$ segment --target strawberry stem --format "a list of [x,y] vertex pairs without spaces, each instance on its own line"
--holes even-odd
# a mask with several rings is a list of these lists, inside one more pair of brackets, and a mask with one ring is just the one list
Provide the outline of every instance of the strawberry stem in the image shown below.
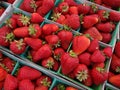
[[31,0],[30,5],[32,9],[33,7],[34,11],[35,13],[38,6],[36,4],[35,0]]
[[49,60],[48,59],[46,66],[50,69],[52,69],[55,63],[53,62],[55,61]]
[[72,57],[77,57],[76,53],[71,50],[70,49],[69,55]]
[[13,33],[8,33],[5,38],[6,38],[6,42],[10,42],[14,40],[15,37]]
[[58,90],[65,90],[65,86],[61,84],[58,84],[57,87]]
[[41,82],[41,84],[43,84],[45,86],[49,87],[50,86],[50,82],[48,81],[48,77],[44,78]]
[[114,70],[118,73],[120,73],[120,67],[117,66],[116,70]]
[[37,31],[33,25],[29,25],[29,30],[28,28],[29,32],[29,35],[31,35],[35,36]]
[[30,18],[24,15],[21,15],[19,20],[21,21],[23,25],[28,26],[26,25],[30,24]]

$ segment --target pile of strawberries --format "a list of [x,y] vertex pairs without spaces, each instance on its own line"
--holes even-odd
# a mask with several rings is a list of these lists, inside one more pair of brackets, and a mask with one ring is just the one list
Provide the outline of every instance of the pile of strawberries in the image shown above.
[[120,88],[120,41],[118,41],[115,46],[115,49],[113,55],[112,54],[112,59],[110,68],[109,77],[108,81],[113,85],[119,88]]
[[0,17],[2,15],[5,10],[5,8],[1,6],[0,7]]

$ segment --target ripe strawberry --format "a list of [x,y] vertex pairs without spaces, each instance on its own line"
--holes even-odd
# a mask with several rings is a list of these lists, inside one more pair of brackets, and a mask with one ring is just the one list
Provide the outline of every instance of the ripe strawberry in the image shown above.
[[13,53],[17,54],[21,54],[25,51],[26,47],[26,45],[23,40],[24,39],[19,39],[21,40],[14,40],[14,41],[10,43],[10,49]]
[[78,15],[74,14],[71,15],[66,18],[66,19],[65,25],[69,25],[68,26],[75,30],[79,28],[80,26],[80,19]]
[[38,50],[42,45],[42,40],[37,38],[31,38],[28,37],[24,38],[25,43],[26,43],[34,50]]
[[44,18],[40,15],[37,13],[32,13],[31,18],[31,22],[34,23],[39,23],[43,22]]
[[109,43],[111,41],[112,35],[109,33],[101,33],[102,37],[103,37],[102,42],[107,43]]
[[115,46],[115,53],[120,59],[120,50],[119,52],[120,48],[120,41],[118,41]]
[[89,14],[93,14],[97,13],[98,9],[98,6],[96,4],[92,4],[91,6],[90,4],[90,9]]
[[4,83],[5,82],[0,82],[0,90],[2,90]]
[[76,7],[78,7],[78,13],[80,14],[84,14],[85,15],[89,13],[90,7],[89,5],[85,4],[80,4]]
[[108,76],[108,81],[109,79],[109,78],[113,77],[115,74],[113,72],[109,71]]
[[83,33],[88,34],[94,39],[97,39],[101,41],[103,38],[101,34],[97,29],[98,28],[92,27],[88,29]]
[[74,52],[70,51],[70,53],[64,53],[61,57],[61,61],[60,59],[61,63],[62,73],[66,75],[67,75],[75,69],[79,64],[79,60],[77,56]]
[[38,86],[43,86],[50,87],[50,86],[52,82],[51,78],[47,76],[43,75],[41,77],[37,79],[36,84]]
[[6,79],[7,73],[0,65],[0,82]]
[[60,46],[60,40],[58,36],[56,35],[49,35],[45,37],[45,39],[52,48],[56,47],[54,48],[56,48]]
[[99,17],[101,21],[107,21],[109,18],[109,12],[105,10],[98,10],[98,12],[97,12]]
[[9,28],[15,29],[17,27],[17,23],[15,19],[14,18],[10,18],[5,21],[6,26],[11,27]]
[[120,60],[114,53],[112,56],[111,67],[111,69],[113,72],[120,73]]
[[16,90],[18,86],[18,82],[17,78],[9,74],[8,74],[5,80],[4,85],[4,90]]
[[[91,56],[91,61],[94,63],[104,63],[105,59],[105,57],[100,50],[95,50]],[[99,57],[99,58],[98,59],[98,57]]]
[[0,7],[0,17],[2,15],[5,10],[3,7]]
[[92,40],[88,48],[88,50],[91,54],[92,53],[96,50],[99,49],[99,43],[97,39],[93,39],[95,40]]
[[90,58],[91,54],[87,52],[85,52],[79,55],[79,63],[84,64],[88,66],[89,66],[91,62],[90,63]]
[[69,6],[77,6],[78,4],[73,0],[64,0],[64,2],[67,2]]
[[52,51],[49,45],[47,44],[44,45],[40,48],[38,49],[33,58],[33,61],[36,62],[42,59],[44,59],[50,57],[52,55]]
[[102,5],[102,0],[90,0],[93,1],[95,3],[100,5],[101,3]]
[[43,85],[41,86],[35,87],[35,90],[48,90],[48,87]]
[[120,88],[120,74],[116,75],[115,75],[109,78],[109,82],[113,85],[119,88]]
[[65,90],[79,90],[71,86],[67,86]]
[[89,28],[98,23],[98,18],[91,15],[86,15],[88,16],[84,16],[83,21],[83,27],[85,28]]
[[88,38],[84,35],[78,35],[80,36],[75,36],[73,39],[72,44],[73,42],[72,48],[74,52],[78,55],[82,53],[86,50],[87,50],[88,46],[89,48],[90,43],[90,39]]
[[43,0],[36,0],[36,3],[37,7],[43,6],[42,5]]
[[91,75],[93,80],[93,82],[95,85],[99,85],[103,83],[105,82],[103,81],[106,81],[108,77],[108,74],[103,68],[99,67],[95,67],[97,68],[93,68],[91,71]]
[[77,79],[81,82],[87,79],[88,77],[88,70],[87,66],[83,64],[79,64],[74,70],[74,74],[76,78]]
[[112,48],[110,47],[105,47],[103,50],[103,52],[109,59],[112,55]]
[[73,36],[72,32],[64,30],[61,31],[57,33],[59,34],[57,34],[61,42],[61,47],[65,50],[67,50],[73,38]]
[[18,71],[18,72],[17,76],[18,80],[22,80],[27,79],[34,80],[40,77],[42,74],[41,72],[33,68],[26,66],[21,67]]
[[7,0],[7,2],[13,4],[15,0]]
[[19,90],[34,90],[35,86],[34,85],[31,81],[32,80],[26,79],[22,80],[19,82]]
[[55,60],[58,60],[56,61],[60,60],[60,58],[65,52],[63,48],[56,48],[54,51],[54,56]]
[[109,14],[109,19],[112,21],[119,22],[120,20],[120,13],[119,12],[111,11]]
[[105,33],[109,33],[113,31],[115,28],[113,28],[113,24],[109,22],[105,22],[107,23],[100,23],[96,25],[96,28],[100,31]]
[[49,35],[57,31],[59,28],[56,24],[45,24],[42,28],[42,33],[45,35]]
[[76,6],[71,6],[69,9],[69,14],[77,14],[78,16],[78,7]]

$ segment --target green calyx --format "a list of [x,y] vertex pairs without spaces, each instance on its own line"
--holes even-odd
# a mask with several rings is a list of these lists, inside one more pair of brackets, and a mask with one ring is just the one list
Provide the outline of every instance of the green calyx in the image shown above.
[[33,7],[34,11],[35,13],[38,6],[36,4],[35,0],[31,0],[30,5],[32,9]]
[[50,82],[48,81],[48,77],[44,78],[41,82],[41,84],[43,84],[45,86],[50,87]]
[[49,68],[47,69],[52,69],[54,65],[55,64],[53,60],[48,60],[46,66]]
[[65,86],[62,84],[58,84],[57,87],[58,90],[65,90]]
[[23,25],[28,26],[26,25],[30,24],[30,18],[28,16],[22,15],[21,15],[19,20],[21,21]]
[[8,33],[5,38],[6,38],[6,42],[12,42],[13,41],[15,37],[13,33]]
[[9,68],[4,65],[5,64],[0,63],[0,66],[6,70],[8,73],[10,71]]
[[79,17],[80,19],[80,23],[83,24],[84,22],[83,21],[84,15],[82,14],[81,13]]
[[9,19],[8,18],[5,22],[6,26],[9,26],[7,27],[13,28],[11,24],[12,24],[11,20]]
[[107,11],[106,10],[103,14],[104,18],[108,19],[109,17],[109,12]]
[[25,43],[23,43],[23,39],[18,40],[20,41],[15,41],[17,45],[17,47],[20,51]]
[[37,31],[34,26],[35,25],[29,25],[29,30],[28,28],[29,32],[29,35],[35,36]]
[[61,16],[61,13],[54,13],[51,18],[54,22],[55,21]]
[[79,72],[78,73],[76,77],[80,82],[85,81],[88,77],[88,71],[87,70],[83,70]]
[[27,59],[30,59],[28,60],[32,61],[32,56],[30,52],[28,52]]
[[120,67],[117,66],[116,70],[114,70],[118,73],[120,73]]
[[62,12],[64,12],[68,11],[69,7],[67,6],[63,6],[62,8]]
[[96,12],[98,9],[98,7],[94,4],[92,4],[91,7],[94,12]]
[[97,69],[100,73],[104,73],[105,71],[105,69],[100,67],[96,67],[96,71]]
[[77,57],[76,53],[71,50],[70,49],[69,55],[72,57],[76,58]]

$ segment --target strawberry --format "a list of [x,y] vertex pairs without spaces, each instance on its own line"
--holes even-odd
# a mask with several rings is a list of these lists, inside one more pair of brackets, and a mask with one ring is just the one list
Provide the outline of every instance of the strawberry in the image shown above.
[[37,38],[31,38],[28,37],[24,38],[25,43],[26,43],[34,50],[38,50],[42,45],[42,40]]
[[99,67],[104,68],[105,67],[105,63],[104,62],[102,63],[93,63],[92,66],[94,68]]
[[120,73],[120,60],[114,53],[112,56],[111,67],[111,69],[113,72]]
[[13,53],[17,54],[21,54],[25,51],[26,47],[26,45],[23,40],[24,39],[19,39],[21,40],[14,40],[14,41],[10,43],[10,49]]
[[109,58],[112,57],[112,48],[110,47],[105,47],[103,50],[103,52],[105,55],[106,56]]
[[43,85],[41,86],[35,87],[35,90],[48,90],[48,87]]
[[79,64],[74,70],[74,74],[76,78],[77,79],[81,82],[87,79],[88,77],[88,70],[87,66],[83,64]]
[[103,37],[102,42],[107,43],[109,43],[111,41],[112,35],[109,33],[101,33],[102,37]]
[[42,33],[45,35],[49,35],[57,31],[59,28],[56,24],[45,24],[42,28]]
[[6,76],[7,76],[7,72],[0,66],[0,82],[4,80],[5,80]]
[[115,53],[120,59],[120,50],[119,52],[120,48],[120,41],[118,41],[115,46]]
[[97,68],[93,68],[91,71],[91,75],[93,80],[93,82],[95,85],[99,85],[103,83],[105,82],[103,81],[106,81],[108,77],[108,74],[103,68],[99,67],[95,67]]
[[67,2],[63,2],[59,4],[58,7],[59,12],[63,14],[67,14],[69,10],[69,6]]
[[97,39],[93,39],[95,40],[92,40],[88,48],[88,50],[91,54],[92,53],[96,50],[99,49],[99,43]]
[[5,10],[3,7],[0,7],[0,17],[2,15]]
[[[103,63],[105,61],[105,57],[100,50],[95,50],[91,56],[91,61],[94,63]],[[99,58],[98,59],[98,57],[99,57]]]
[[107,23],[100,23],[96,25],[96,28],[100,31],[105,33],[109,33],[113,31],[115,28],[113,28],[113,24],[109,22],[105,22]]
[[90,8],[89,14],[95,14],[98,10],[98,6],[96,4],[92,4],[91,3]]
[[71,6],[69,9],[69,14],[77,14],[78,16],[78,7],[76,6]]
[[58,36],[56,35],[49,35],[45,37],[45,39],[48,43],[50,46],[54,48],[55,47],[56,48],[60,46],[60,40]]
[[100,5],[101,3],[102,5],[102,0],[90,0],[93,1],[95,3]]
[[13,4],[15,0],[7,0],[7,2]]
[[47,44],[44,45],[40,48],[38,49],[33,58],[33,61],[36,62],[42,59],[44,59],[50,57],[52,55],[52,51],[49,45]]
[[[57,63],[52,57],[48,57],[50,58],[43,59],[41,63],[43,67],[54,70],[54,67],[55,67],[55,69],[58,69],[58,61]],[[57,66],[56,68],[55,66],[55,64],[57,64],[56,66]],[[56,71],[56,70],[55,70],[55,71]]]
[[31,22],[34,23],[39,23],[43,22],[44,18],[40,15],[37,13],[32,13],[31,18]]
[[85,4],[80,4],[76,7],[78,7],[78,13],[80,14],[84,14],[85,15],[89,13],[90,7],[89,5]]
[[32,80],[26,79],[22,80],[19,82],[19,90],[34,90],[35,86],[34,85],[31,81]]
[[64,0],[64,2],[67,2],[69,6],[74,6],[79,5],[73,0]]
[[88,46],[89,48],[90,43],[90,39],[88,38],[84,35],[78,35],[80,36],[75,36],[73,39],[72,44],[73,42],[72,48],[74,52],[78,55],[82,53],[86,50],[87,50]]
[[107,21],[109,17],[109,12],[105,10],[98,10],[98,12],[97,12],[99,17],[101,21]]
[[3,55],[0,51],[0,61],[4,60],[3,59]]
[[108,81],[109,79],[109,78],[113,77],[115,74],[114,73],[109,71],[108,76]]
[[47,76],[43,75],[41,77],[37,79],[36,84],[38,86],[43,86],[50,87],[50,86],[52,82],[51,78]]
[[0,82],[0,90],[2,90],[4,83],[5,82]]
[[61,61],[60,59],[61,63],[62,73],[66,75],[67,75],[75,69],[79,64],[79,60],[77,56],[74,52],[70,51],[70,53],[64,53],[61,57]]
[[89,66],[91,62],[90,63],[90,58],[91,54],[87,52],[85,52],[79,55],[79,63],[84,64],[88,66]]
[[120,88],[120,74],[116,75],[115,75],[109,78],[109,82],[113,85],[119,88]]
[[56,48],[54,51],[54,56],[55,60],[58,60],[56,61],[60,60],[60,58],[65,52],[63,48]]
[[61,31],[57,33],[59,34],[57,34],[61,42],[61,46],[64,50],[68,50],[67,49],[69,46],[73,38],[73,36],[72,32],[64,30]]
[[71,86],[67,86],[65,90],[79,90]]
[[97,39],[101,41],[103,38],[101,34],[98,30],[97,28],[93,27],[92,27],[88,29],[83,33],[88,34],[94,39]]
[[119,12],[111,11],[109,14],[109,18],[111,21],[115,21],[116,22],[120,21],[120,13]]
[[6,26],[11,27],[9,28],[15,29],[17,27],[17,23],[15,19],[14,18],[10,18],[5,21]]
[[79,28],[80,26],[80,19],[78,15],[74,14],[71,15],[66,18],[66,19],[65,25],[69,25],[68,26],[75,30]]
[[98,18],[91,15],[86,15],[88,16],[84,16],[83,21],[83,27],[85,28],[89,28],[98,23]]
[[8,74],[5,80],[4,85],[4,90],[16,90],[18,86],[18,82],[17,78],[9,74]]

